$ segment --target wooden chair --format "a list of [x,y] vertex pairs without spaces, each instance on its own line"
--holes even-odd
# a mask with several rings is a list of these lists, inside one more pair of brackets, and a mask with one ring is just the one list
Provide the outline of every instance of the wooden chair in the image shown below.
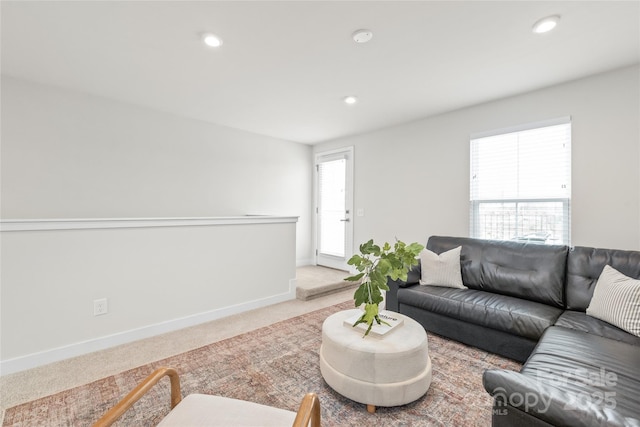
[[250,402],[211,395],[193,394],[182,399],[178,374],[174,368],[163,367],[156,370],[97,421],[93,427],[105,427],[110,426],[166,375],[170,378],[171,394],[171,412],[159,423],[158,427],[183,426],[269,426],[320,427],[320,403],[316,393],[308,393],[303,399],[297,413]]

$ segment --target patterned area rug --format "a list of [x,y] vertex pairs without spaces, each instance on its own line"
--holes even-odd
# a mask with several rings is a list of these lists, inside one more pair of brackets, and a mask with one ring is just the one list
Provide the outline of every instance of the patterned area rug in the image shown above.
[[[193,393],[213,394],[251,401],[295,411],[305,392],[317,392],[321,401],[323,426],[360,426],[368,424],[390,426],[490,426],[492,401],[482,387],[482,371],[490,368],[521,369],[518,363],[429,333],[429,347],[433,370],[433,379],[429,390],[424,397],[407,405],[390,408],[378,408],[375,414],[368,414],[366,407],[341,396],[324,383],[319,368],[319,354],[322,321],[332,313],[352,307],[351,301],[294,318],[134,369],[47,397],[8,409],[4,421],[4,426],[89,426],[156,368],[163,366],[175,367],[180,374],[183,396]],[[122,417],[117,426],[153,426],[169,411],[169,393],[168,380],[166,378]]]

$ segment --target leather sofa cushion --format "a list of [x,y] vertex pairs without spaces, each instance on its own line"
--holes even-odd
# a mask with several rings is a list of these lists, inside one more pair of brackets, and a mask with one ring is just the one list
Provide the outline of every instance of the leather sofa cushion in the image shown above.
[[546,328],[553,325],[563,310],[548,305],[498,294],[475,290],[416,285],[411,287],[398,289],[398,302],[425,310],[471,323],[535,340],[538,340]]
[[576,246],[569,251],[567,261],[566,306],[568,310],[585,311],[590,302],[598,279],[604,267],[609,265],[625,275],[633,278],[640,279],[640,252],[609,249],[601,249]]
[[520,373],[501,370],[489,370],[484,373],[483,380],[485,389],[494,396],[510,399],[509,403],[553,425],[611,426],[637,425],[640,418],[640,347],[575,330],[561,327],[549,327]]
[[583,312],[573,311],[565,311],[558,319],[554,325],[577,330],[631,344],[640,346],[640,337],[635,336],[613,325],[606,322],[590,316]]
[[464,285],[472,289],[481,290],[521,298],[546,304],[560,308],[564,308],[564,285],[566,262],[568,247],[507,241],[498,241],[453,237],[431,236],[428,241],[426,248],[438,254],[462,245],[461,258],[462,277]]

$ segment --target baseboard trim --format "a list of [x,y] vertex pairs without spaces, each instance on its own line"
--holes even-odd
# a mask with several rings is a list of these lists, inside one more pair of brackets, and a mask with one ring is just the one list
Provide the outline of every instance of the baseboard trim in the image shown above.
[[74,357],[80,356],[124,344],[197,325],[222,318],[286,301],[296,299],[296,280],[292,278],[289,282],[289,290],[284,293],[192,315],[122,332],[27,355],[0,361],[0,376],[6,375],[38,367]]

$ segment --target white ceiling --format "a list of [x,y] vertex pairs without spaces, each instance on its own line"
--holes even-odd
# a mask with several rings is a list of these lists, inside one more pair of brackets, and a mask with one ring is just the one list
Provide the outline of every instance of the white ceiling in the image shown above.
[[[364,132],[532,90],[640,62],[640,1],[440,1],[6,1],[1,1],[1,66],[3,74],[89,93],[236,128],[298,142],[313,143]],[[553,13],[563,16],[556,31],[541,36],[530,32],[534,21]],[[214,51],[200,43],[199,32],[212,31],[224,39],[222,48]],[[367,44],[355,44],[350,35],[360,27],[374,31],[374,38]],[[359,104],[346,107],[341,98],[351,94],[359,96]]]

